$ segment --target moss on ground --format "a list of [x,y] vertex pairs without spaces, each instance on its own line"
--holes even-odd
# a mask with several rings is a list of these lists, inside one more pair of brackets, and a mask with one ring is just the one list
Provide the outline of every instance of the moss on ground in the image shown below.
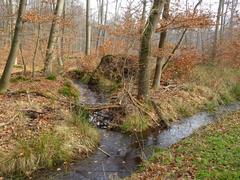
[[240,175],[240,166],[239,162],[240,156],[240,111],[228,114],[216,123],[209,126],[196,133],[191,137],[184,140],[168,149],[157,149],[149,161],[145,162],[142,168],[143,172],[133,175],[132,179],[153,179],[155,178],[172,179],[239,179]]

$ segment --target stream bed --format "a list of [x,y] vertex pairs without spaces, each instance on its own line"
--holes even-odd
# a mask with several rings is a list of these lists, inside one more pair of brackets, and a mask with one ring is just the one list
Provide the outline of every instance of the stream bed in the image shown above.
[[[151,156],[155,148],[158,147],[167,148],[194,133],[198,129],[214,121],[226,113],[235,111],[240,109],[240,102],[235,104],[221,107],[213,114],[207,113],[205,112],[199,113],[192,117],[184,119],[180,122],[172,125],[170,128],[163,131],[156,131],[152,132],[147,136],[139,135],[128,135],[117,132],[100,129],[99,130],[101,137],[100,145],[96,152],[86,159],[76,163],[66,172],[60,172],[56,174],[52,174],[43,179],[70,180],[83,180],[87,179],[96,180],[104,180],[122,178],[129,176],[135,171],[136,171],[142,160]],[[79,89],[82,103],[92,104],[104,102],[104,98],[100,97],[89,89],[87,85],[76,83]]]

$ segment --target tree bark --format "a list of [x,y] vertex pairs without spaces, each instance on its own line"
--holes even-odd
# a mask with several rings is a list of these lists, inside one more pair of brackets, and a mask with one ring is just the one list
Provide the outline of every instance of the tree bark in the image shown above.
[[[166,57],[157,57],[155,73],[153,83],[153,87],[154,89],[158,89],[160,88],[160,84],[162,72],[162,69],[166,59],[164,58]],[[167,30],[163,30],[165,31],[161,32],[160,36],[159,45],[158,47],[161,49],[163,49],[165,44],[165,42],[167,35]],[[164,20],[166,20],[170,17],[169,16],[170,0],[167,0],[164,6],[163,17]]]
[[57,42],[59,29],[59,21],[63,11],[64,1],[65,0],[57,0],[57,3],[54,14],[54,18],[52,24],[50,33],[48,43],[46,54],[46,57],[44,67],[44,75],[47,76],[51,75],[52,73],[52,67],[53,55],[55,47]]
[[218,39],[219,30],[220,22],[222,7],[223,0],[219,0],[218,12],[217,15],[215,29],[214,39],[213,43],[212,52],[212,60],[215,60],[216,56],[217,47]]
[[91,33],[90,18],[90,0],[87,0],[86,3],[86,44],[85,51],[85,55],[90,55],[91,41]]
[[146,12],[147,0],[143,0],[142,2],[143,6],[141,18],[141,25],[140,23],[141,27],[142,28],[140,28],[142,32],[143,28],[143,25],[144,27],[146,16]]
[[10,51],[5,68],[0,81],[0,93],[4,93],[7,89],[9,84],[10,79],[14,63],[18,53],[20,42],[20,38],[22,31],[23,24],[23,20],[22,17],[26,8],[27,2],[27,0],[20,0],[19,3],[18,17],[17,17],[15,29],[11,47]]
[[[105,15],[104,20],[104,25],[106,26],[107,25],[108,17],[108,7],[109,1],[107,0],[106,5]],[[106,30],[103,30],[103,42],[101,43],[104,43],[106,38]]]
[[221,18],[220,23],[221,21],[220,26],[220,39],[219,37],[220,43],[222,43],[224,31],[224,11],[225,5],[224,7],[225,3],[225,0],[223,0],[222,4],[221,5]]
[[142,33],[141,41],[141,45],[139,59],[139,72],[138,91],[138,98],[141,99],[146,99],[149,95],[149,62],[151,46],[151,40],[156,27],[160,12],[162,9],[165,2],[164,0],[154,0],[152,8],[150,12],[150,14],[144,28],[144,30]]
[[233,36],[234,19],[234,17],[238,3],[238,0],[232,0],[231,13],[230,18],[229,22],[230,20],[229,25],[229,31],[231,32],[229,32],[231,40]]

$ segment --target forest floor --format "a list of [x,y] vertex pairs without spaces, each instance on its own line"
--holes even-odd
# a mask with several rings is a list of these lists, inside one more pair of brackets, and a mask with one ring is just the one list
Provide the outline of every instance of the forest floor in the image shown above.
[[220,119],[215,123],[204,128],[193,135],[167,149],[157,149],[149,161],[146,161],[143,165],[140,172],[133,175],[130,179],[202,179],[239,179],[240,175],[240,166],[239,162],[240,156],[240,111],[230,113]]
[[77,101],[79,92],[72,86],[71,82],[64,78],[52,76],[47,79],[38,74],[35,79],[23,77],[17,73],[12,76],[10,87],[7,93],[0,95],[0,176],[6,176],[19,175],[30,176],[33,171],[43,168],[52,168],[61,163],[67,164],[76,157],[81,158],[85,157],[94,150],[99,140],[97,131],[84,120],[81,110],[73,110],[71,104]]

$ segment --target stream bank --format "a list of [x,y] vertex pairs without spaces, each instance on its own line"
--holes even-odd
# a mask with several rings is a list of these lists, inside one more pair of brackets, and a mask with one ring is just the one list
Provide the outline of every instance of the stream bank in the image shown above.
[[91,126],[88,121],[84,121],[76,116],[77,112],[73,111],[71,103],[77,101],[79,96],[79,91],[72,86],[71,82],[61,77],[48,79],[39,75],[33,79],[29,76],[25,77],[14,74],[11,80],[10,90],[4,94],[0,94],[0,179],[3,177],[11,179],[18,179],[29,178],[40,169],[46,169],[51,170],[62,164],[66,165],[75,158],[82,159],[94,151],[99,141],[99,135],[96,129]]
[[239,164],[240,154],[240,109],[239,111],[228,113],[220,117],[219,120],[199,130],[189,137],[177,143],[166,149],[161,148],[157,148],[149,160],[144,162],[139,172],[133,174],[128,180],[161,179],[209,179],[213,180],[218,179],[239,179],[240,175],[240,168]]
[[[117,177],[123,178],[131,175],[138,167],[143,160],[146,159],[152,155],[156,147],[167,148],[192,134],[198,129],[211,123],[226,113],[235,111],[240,109],[240,103],[236,103],[228,106],[222,106],[213,113],[199,113],[192,117],[184,119],[180,122],[173,124],[170,128],[163,131],[157,131],[150,133],[147,137],[140,134],[134,134],[130,136],[122,133],[100,129],[101,138],[100,145],[97,151],[87,159],[76,163],[69,169],[65,171],[52,174],[37,179],[88,179],[105,180]],[[96,93],[93,92],[85,85],[78,83],[79,88],[85,98],[84,102],[95,103],[99,101],[99,99]],[[101,97],[100,101],[102,101]]]
[[[98,93],[107,92],[108,96],[112,97],[111,102],[113,104],[121,104],[121,108],[117,109],[112,109],[112,119],[113,129],[121,130],[128,133],[137,132],[148,131],[159,127],[158,119],[162,120],[164,126],[173,124],[184,118],[193,116],[199,112],[213,112],[218,109],[219,106],[227,105],[240,100],[240,84],[239,82],[240,72],[239,68],[235,68],[230,66],[225,66],[219,65],[213,66],[210,64],[199,64],[190,72],[189,76],[184,79],[177,77],[170,79],[166,79],[163,77],[164,81],[161,84],[161,88],[156,90],[152,89],[150,93],[151,95],[151,102],[147,103],[142,103],[134,100],[137,95],[137,78],[135,73],[132,74],[127,72],[134,72],[134,64],[128,69],[124,69],[121,64],[125,62],[118,57],[110,56],[102,57],[102,63],[91,73],[78,70],[74,71],[71,75],[75,77],[85,84],[90,85],[90,88]],[[116,70],[116,64],[120,63],[119,67],[120,69]],[[134,59],[128,59],[129,63],[134,61]],[[153,100],[156,105],[151,105]],[[119,72],[126,72],[126,74],[122,74]],[[157,112],[155,107],[157,107]]]

